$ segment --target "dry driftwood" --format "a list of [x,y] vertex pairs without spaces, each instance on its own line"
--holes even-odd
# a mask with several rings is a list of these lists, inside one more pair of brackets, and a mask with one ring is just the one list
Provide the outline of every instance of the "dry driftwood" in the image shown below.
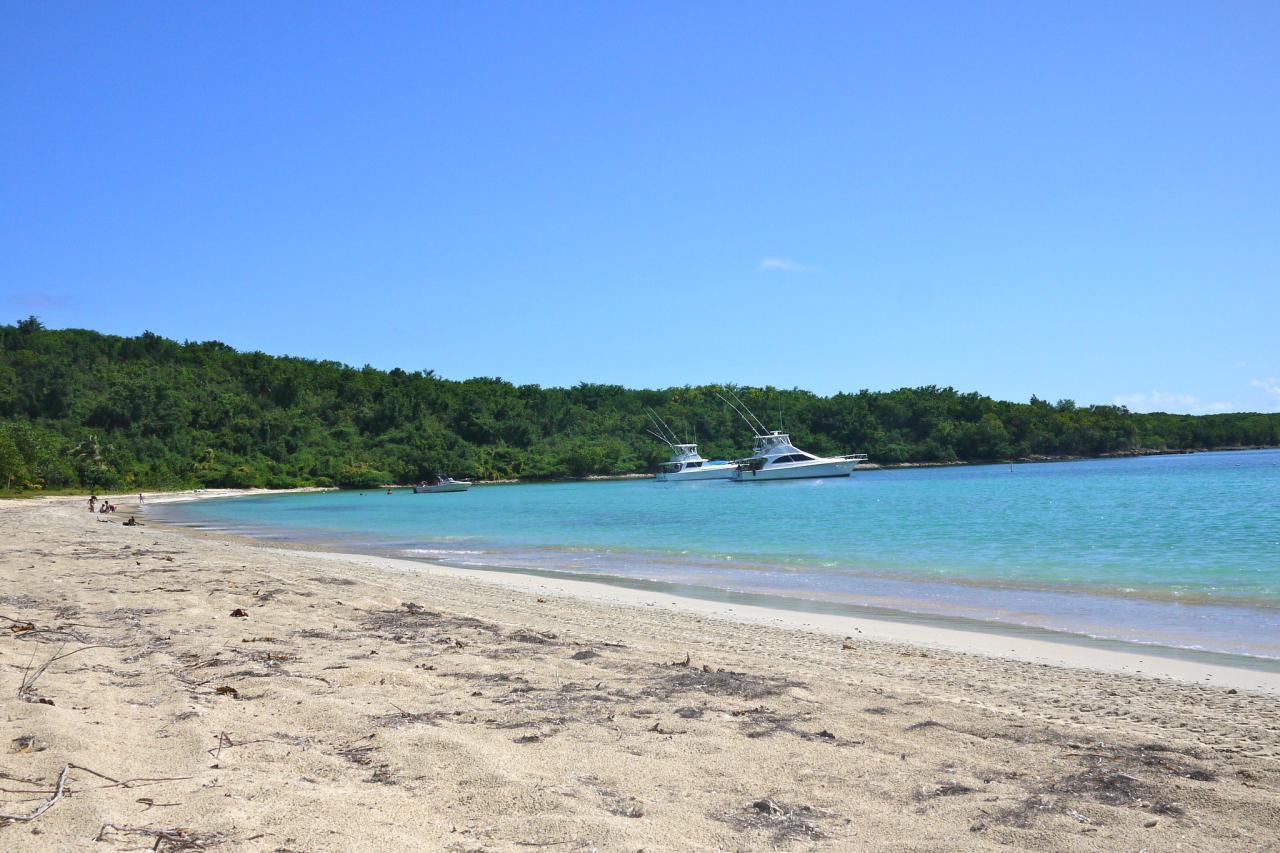
[[53,795],[28,815],[13,815],[0,813],[0,821],[9,822],[23,822],[35,820],[47,811],[61,799],[64,793],[66,778],[72,766],[69,764],[64,766],[58,778]]
[[119,835],[130,835],[154,838],[155,842],[151,849],[172,851],[187,850],[201,850],[224,843],[227,839],[225,835],[218,833],[198,834],[182,827],[166,828],[156,828],[125,826],[109,823],[104,823],[94,841],[110,840],[109,832]]
[[17,692],[18,698],[24,701],[37,703],[52,704],[51,700],[41,698],[35,694],[34,687],[35,683],[53,663],[82,651],[95,648],[107,648],[108,646],[99,644],[82,646],[69,652],[61,652],[65,645],[59,646],[59,650],[41,665],[33,670],[30,665],[34,660],[34,650],[32,660],[24,670],[23,678]]

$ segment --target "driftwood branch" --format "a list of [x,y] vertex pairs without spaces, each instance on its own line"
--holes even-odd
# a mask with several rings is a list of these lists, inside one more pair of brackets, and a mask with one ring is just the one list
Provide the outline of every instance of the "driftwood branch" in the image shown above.
[[51,797],[28,815],[13,815],[0,813],[0,821],[13,822],[19,822],[32,821],[39,817],[54,805],[62,798],[65,788],[66,778],[71,768],[69,764],[64,766],[58,778],[55,791]]
[[[39,701],[30,697],[34,692],[35,683],[53,663],[83,651],[96,648],[107,648],[108,646],[102,644],[86,645],[68,652],[61,652],[65,645],[60,646],[57,652],[41,665],[32,671],[30,662],[25,669],[23,678],[18,690],[18,698],[27,701]],[[34,651],[33,650],[32,663],[34,659]]]
[[109,840],[109,833],[155,838],[155,842],[151,849],[156,850],[201,850],[221,844],[226,841],[226,837],[220,833],[211,833],[202,835],[180,827],[168,828],[156,828],[125,826],[109,823],[104,823],[94,841]]
[[93,790],[97,790],[117,787],[130,788],[142,785],[147,785],[173,781],[183,781],[192,779],[192,776],[174,777],[142,777],[120,780],[81,765],[71,764],[71,768],[81,770],[108,781],[113,784],[96,786]]

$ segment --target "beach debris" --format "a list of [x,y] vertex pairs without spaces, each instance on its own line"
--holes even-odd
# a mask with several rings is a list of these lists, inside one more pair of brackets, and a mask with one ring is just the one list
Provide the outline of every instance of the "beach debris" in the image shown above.
[[441,722],[455,716],[453,712],[442,710],[438,710],[422,712],[411,712],[394,705],[398,713],[379,715],[371,717],[371,722],[381,726],[396,728],[407,725],[416,724],[424,724],[432,726],[439,726]]
[[47,742],[33,735],[22,735],[11,740],[12,750],[15,753],[32,753],[46,750],[49,747]]
[[819,841],[829,836],[817,823],[836,817],[832,812],[804,804],[790,804],[773,797],[765,797],[749,803],[742,811],[723,816],[718,819],[744,830],[769,831],[772,835],[773,843],[778,844],[788,841]]
[[392,785],[397,784],[394,774],[389,764],[384,763],[376,766],[371,772],[370,776],[364,779],[364,781],[370,783]]
[[661,722],[654,722],[654,725],[648,727],[645,731],[651,731],[655,734],[673,735],[674,734],[689,734],[689,731],[682,729],[678,730],[674,729],[663,729]]
[[31,813],[24,815],[17,815],[0,813],[0,824],[14,822],[27,822],[35,820],[47,811],[61,799],[63,795],[67,776],[72,766],[67,763],[62,770],[58,777],[55,790],[49,799],[37,807]]
[[215,693],[219,695],[226,695],[230,696],[234,699],[239,699],[239,693],[236,688],[228,685],[222,685],[216,688]]
[[373,764],[373,754],[378,747],[370,745],[368,746],[359,746],[351,747],[338,751],[337,755],[354,764],[362,766],[368,766]]
[[824,729],[814,734],[814,737],[832,741],[836,740],[836,735],[828,730]]
[[554,632],[545,632],[522,629],[514,632],[509,635],[509,639],[519,642],[540,645],[544,645],[552,643],[559,638]]
[[940,797],[960,796],[975,793],[977,789],[970,786],[954,782],[940,783],[931,786],[923,786],[917,791],[916,800],[925,800]]
[[243,618],[247,618],[250,614],[243,608],[235,608],[230,614],[231,617]]
[[905,731],[911,732],[936,727],[946,728],[943,724],[935,720],[929,719],[909,725],[906,727]]
[[[1110,807],[1142,810],[1157,816],[1183,817],[1186,813],[1181,805],[1162,796],[1161,777],[1206,782],[1218,778],[1211,770],[1186,761],[1183,757],[1197,757],[1194,752],[1187,752],[1159,743],[1128,745],[1101,742],[1075,743],[1048,730],[1035,738],[1021,738],[1020,742],[1058,743],[1080,751],[1068,754],[1076,756],[1083,766],[1078,772],[1038,780],[1030,795],[1016,805],[992,817],[995,821],[1025,828],[1040,814],[1054,812],[1079,820],[1074,804],[1086,799]],[[1092,826],[1099,822],[1086,818]]]
[[155,851],[183,851],[202,850],[225,843],[228,837],[220,833],[198,833],[182,827],[166,828],[158,828],[123,826],[111,823],[104,823],[94,841],[98,842],[116,840],[123,836],[138,836],[156,839],[147,849]]
[[579,651],[570,656],[572,660],[586,660],[599,657],[599,653],[589,649]]
[[718,696],[733,696],[752,700],[756,700],[780,694],[790,688],[804,686],[799,683],[780,677],[759,675],[722,669],[688,668],[668,675],[665,681],[665,690],[648,689],[649,695],[666,695],[695,690]]
[[775,800],[766,798],[753,802],[751,805],[756,811],[769,816],[777,816],[785,814],[785,808]]
[[152,797],[141,797],[134,801],[144,806],[144,812],[156,807],[172,807],[181,805],[183,804],[178,802],[170,803],[157,803]]
[[8,630],[14,634],[18,634],[35,630],[36,628],[35,624],[29,621],[23,621],[0,615],[0,619],[4,619],[9,622]]
[[32,660],[24,670],[23,677],[18,688],[17,695],[19,700],[37,704],[54,705],[53,700],[39,695],[35,688],[35,683],[47,670],[53,663],[83,651],[95,648],[102,648],[107,647],[100,644],[86,645],[68,652],[63,652],[64,644],[47,660],[38,667],[32,669],[31,664],[34,660],[34,650]]
[[638,818],[643,817],[645,813],[642,804],[636,799],[632,797],[616,800],[607,810],[614,815],[629,818]]

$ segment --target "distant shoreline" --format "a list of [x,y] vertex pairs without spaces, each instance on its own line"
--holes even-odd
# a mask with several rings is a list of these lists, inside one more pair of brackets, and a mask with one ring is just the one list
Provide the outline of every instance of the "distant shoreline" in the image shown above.
[[[1108,452],[1094,456],[1032,456],[1003,460],[938,461],[891,463],[861,463],[854,472],[885,470],[1074,462],[1105,459],[1184,455],[1208,453],[1278,450],[1280,445],[1253,445],[1187,449],[1140,449]],[[135,487],[143,493],[151,492],[167,495],[166,500],[185,499],[174,495],[223,497],[345,490],[337,486],[307,486],[275,489],[271,488],[221,488],[177,489],[162,487]],[[594,475],[540,479],[509,478],[471,481],[475,486],[549,484],[553,483],[642,480],[655,478],[653,473],[628,473],[615,475]],[[0,499],[28,499],[43,496],[71,496],[95,494],[138,494],[118,489],[98,489],[75,492],[62,490],[15,492],[0,491]],[[412,484],[389,484],[369,487],[344,489],[348,491],[366,491],[411,488]]]
[[[1113,451],[1094,456],[1078,455],[1051,456],[1037,455],[1001,460],[971,460],[881,463],[865,462],[858,465],[854,472],[881,470],[892,470],[926,468],[992,466],[997,465],[1072,462],[1106,459],[1198,454],[1202,453],[1235,452],[1280,449],[1280,445],[1257,445],[1186,449],[1136,449],[1128,451]],[[566,477],[547,479],[529,480],[516,478],[472,481],[476,485],[490,485],[606,481],[644,479],[651,479],[656,475],[648,473],[630,473],[615,475],[590,475],[583,477]],[[404,485],[387,485],[382,488],[404,488]]]

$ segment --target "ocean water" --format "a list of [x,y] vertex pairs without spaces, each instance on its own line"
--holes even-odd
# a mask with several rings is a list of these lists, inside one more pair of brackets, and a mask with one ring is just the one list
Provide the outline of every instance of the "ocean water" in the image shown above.
[[166,521],[277,539],[472,567],[565,575],[818,610],[875,608],[880,614],[978,622],[1175,648],[1280,659],[1280,451],[1246,451],[1056,463],[857,472],[853,478],[765,483],[661,483],[645,480],[475,487],[463,494],[414,495],[408,490],[276,495],[149,506],[148,514]]

